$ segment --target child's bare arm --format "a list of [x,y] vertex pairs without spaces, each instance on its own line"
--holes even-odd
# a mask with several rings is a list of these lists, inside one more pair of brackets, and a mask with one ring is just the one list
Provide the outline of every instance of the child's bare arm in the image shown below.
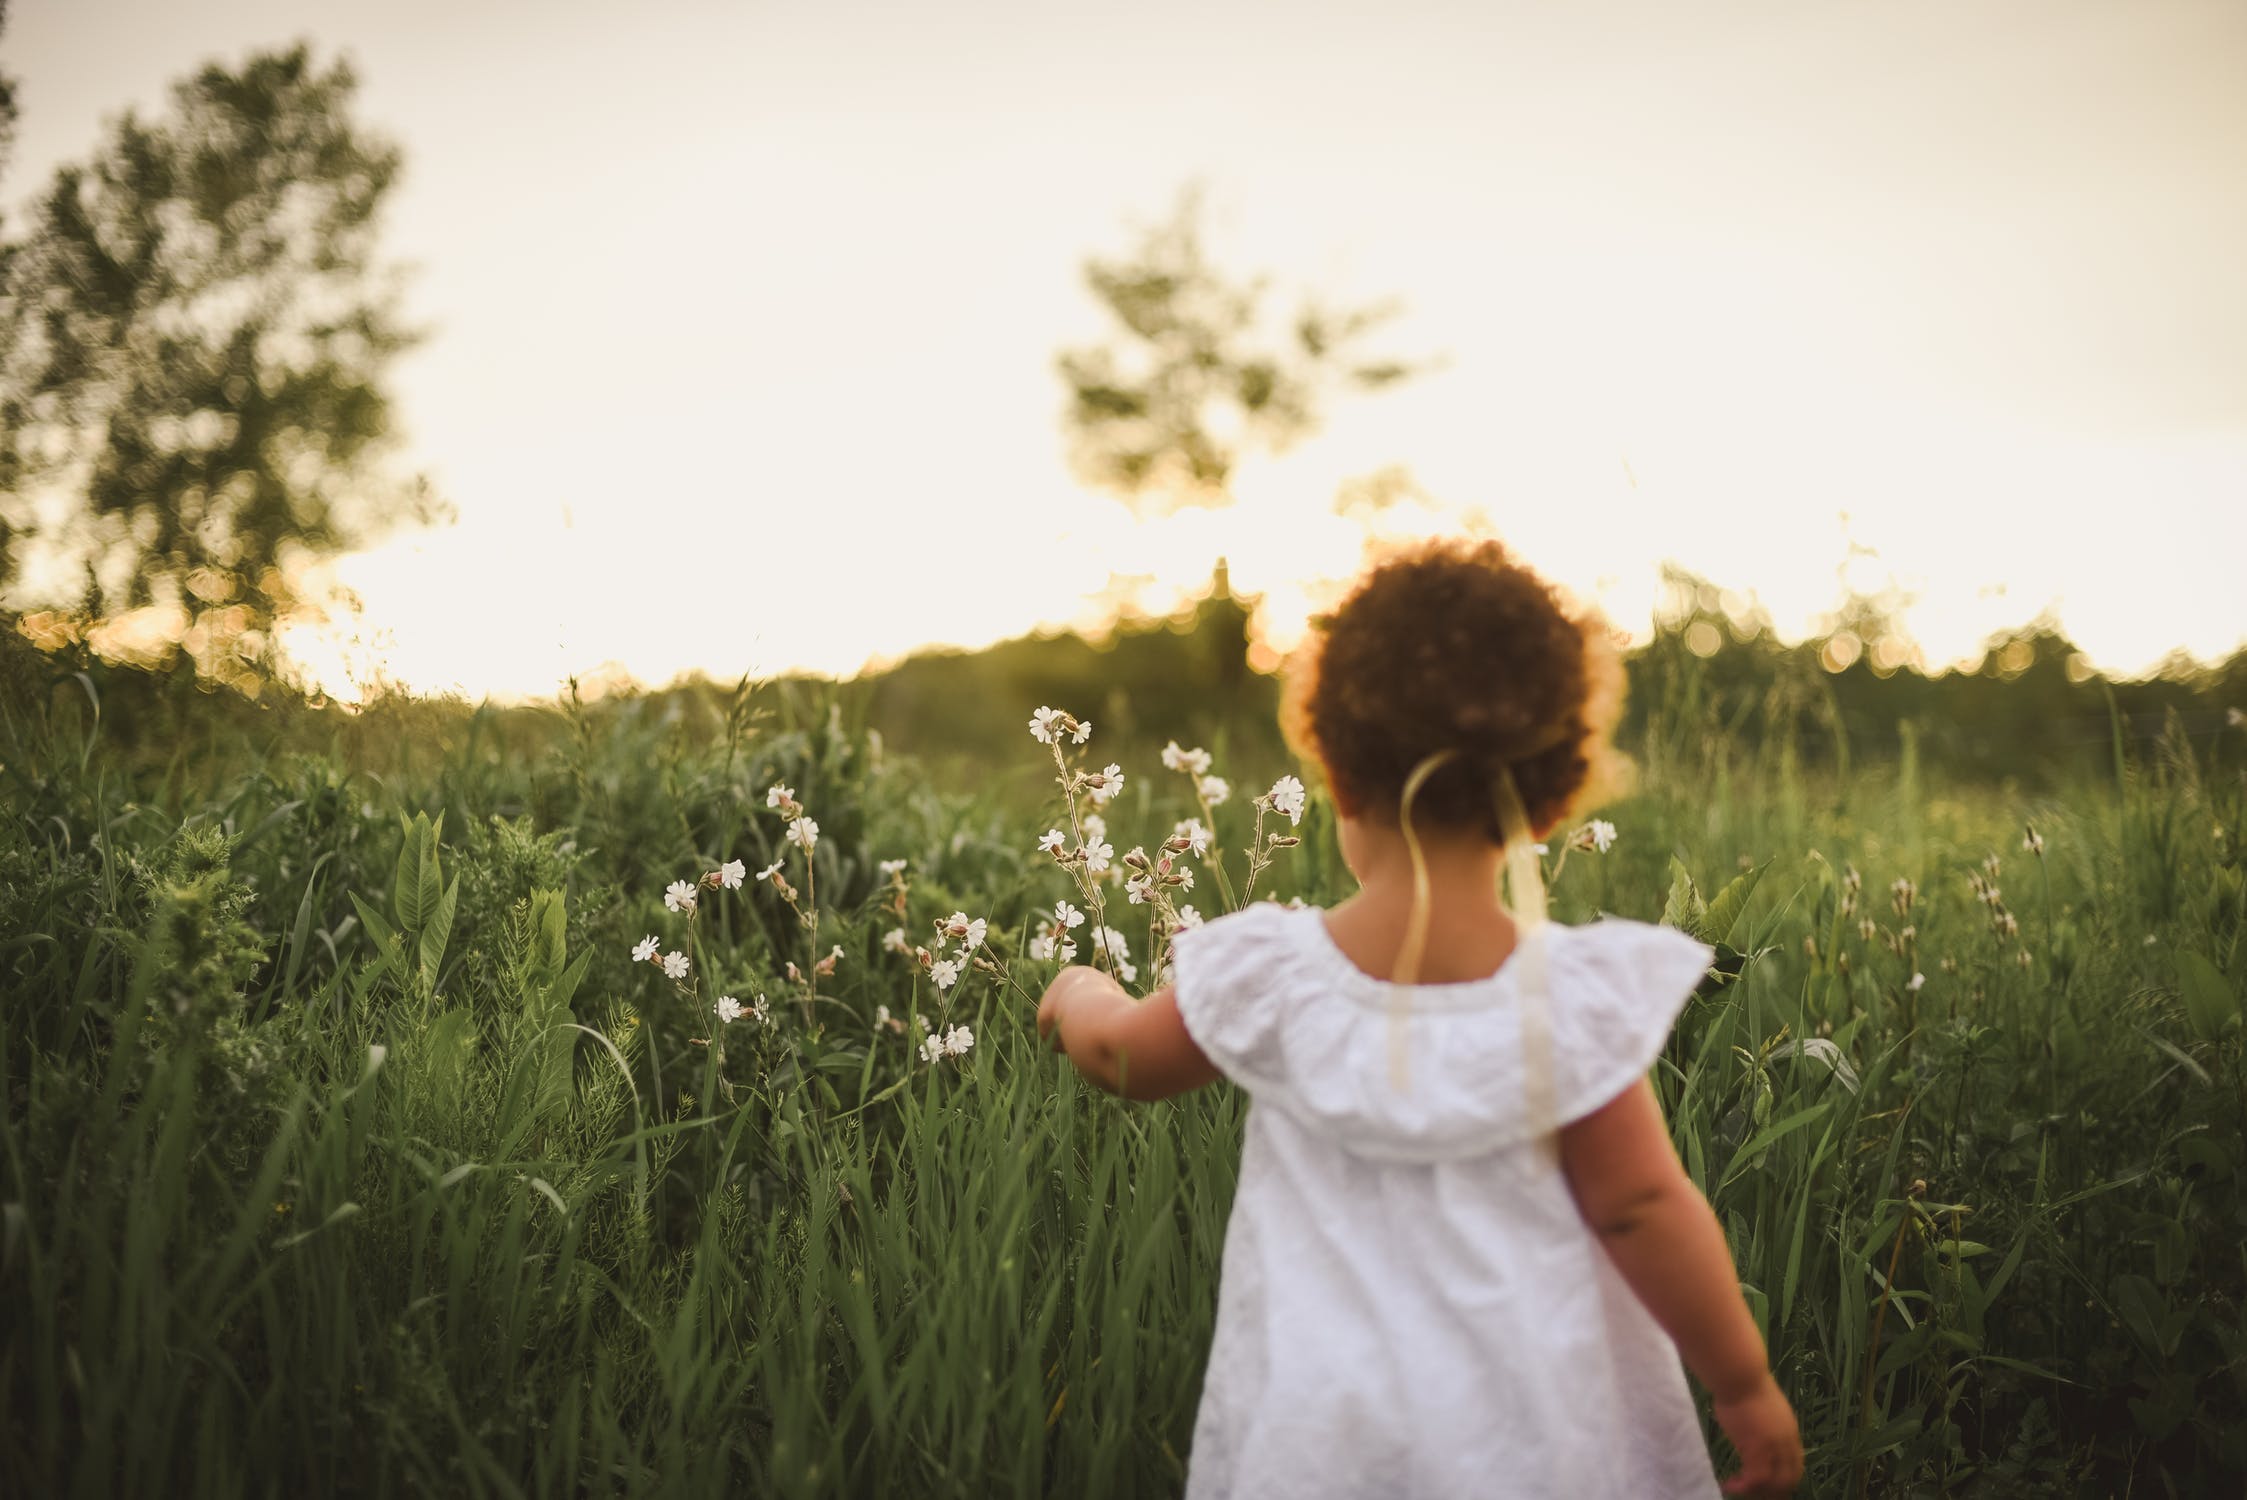
[[1637,1296],[1677,1345],[1684,1361],[1714,1397],[1718,1420],[1741,1453],[1743,1470],[1725,1487],[1730,1494],[1787,1495],[1802,1476],[1802,1453],[1795,1417],[1770,1375],[1765,1347],[1740,1293],[1735,1268],[1716,1216],[1677,1158],[1650,1083],[1642,1082],[1613,1102],[1562,1130],[1562,1163],[1581,1213]]
[[1189,1035],[1177,1008],[1174,990],[1167,986],[1143,1000],[1134,1000],[1112,977],[1084,965],[1064,969],[1053,981],[1040,1004],[1037,1021],[1041,1035],[1053,1040],[1082,1074],[1103,1089],[1137,1101],[1166,1098],[1208,1084],[1221,1076]]

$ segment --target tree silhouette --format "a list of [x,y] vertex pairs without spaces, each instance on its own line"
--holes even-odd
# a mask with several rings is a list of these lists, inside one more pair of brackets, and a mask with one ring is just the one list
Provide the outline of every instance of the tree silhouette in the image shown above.
[[1200,192],[1187,188],[1169,220],[1146,231],[1133,251],[1121,259],[1092,258],[1085,266],[1086,285],[1118,325],[1107,342],[1061,352],[1056,366],[1070,393],[1065,422],[1072,462],[1086,481],[1118,492],[1143,514],[1226,502],[1231,475],[1242,452],[1253,445],[1278,451],[1317,428],[1326,396],[1337,389],[1375,389],[1403,380],[1419,368],[1408,363],[1361,358],[1356,352],[1368,333],[1395,315],[1394,303],[1337,311],[1306,302],[1286,330],[1268,329],[1262,314],[1269,279],[1231,280],[1210,264],[1202,245]]
[[390,431],[390,406],[379,381],[392,358],[414,340],[396,312],[394,277],[375,262],[375,221],[400,166],[398,150],[352,123],[353,73],[340,62],[320,71],[303,48],[252,57],[236,70],[213,64],[178,84],[161,119],[121,116],[88,162],[61,168],[0,260],[0,580],[12,604],[56,604],[74,632],[134,610],[164,626],[151,650],[160,659],[184,647],[204,672],[222,680],[253,681],[269,662],[271,625],[303,604],[306,566],[436,510],[424,485],[386,479],[380,465]]

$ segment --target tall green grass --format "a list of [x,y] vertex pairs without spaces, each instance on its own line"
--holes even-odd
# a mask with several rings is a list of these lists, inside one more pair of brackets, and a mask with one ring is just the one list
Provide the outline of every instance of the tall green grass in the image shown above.
[[[1034,990],[1022,919],[1068,891],[1037,858],[1037,747],[981,787],[949,792],[802,693],[679,720],[646,702],[508,719],[423,705],[126,747],[98,720],[99,684],[67,680],[0,709],[0,1067],[9,1095],[0,1148],[0,1485],[12,1493],[805,1494],[1174,1494],[1183,1477],[1244,1102],[1227,1088],[1152,1108],[1095,1096],[1037,1045],[1022,997],[982,975],[943,1000],[880,940],[898,922],[876,861],[910,859],[909,933],[958,907],[994,919],[993,946]],[[1905,760],[1812,776],[1780,735],[1751,741],[1677,714],[1653,722],[1613,852],[1571,855],[1556,884],[1558,915],[1665,917],[1718,942],[1724,958],[1656,1070],[1683,1157],[1716,1206],[1810,1445],[1810,1494],[2235,1494],[2247,1469],[2247,1230],[2242,743],[2183,739],[2033,802]],[[729,1028],[721,1087],[700,1015],[626,951],[643,932],[679,933],[658,892],[735,856],[758,869],[782,852],[763,791],[788,782],[819,818],[819,930],[806,934],[766,887],[708,894],[694,934],[711,979],[771,993],[777,1025]],[[1330,899],[1345,878],[1316,809],[1279,891]],[[972,1024],[974,1051],[932,1068],[875,1008]],[[1178,817],[1149,773],[1110,812],[1122,847]],[[840,944],[846,957],[808,1011],[787,999],[781,966]],[[1993,853],[2013,936],[1968,884]],[[1246,814],[1234,805],[1219,832],[1237,850]]]

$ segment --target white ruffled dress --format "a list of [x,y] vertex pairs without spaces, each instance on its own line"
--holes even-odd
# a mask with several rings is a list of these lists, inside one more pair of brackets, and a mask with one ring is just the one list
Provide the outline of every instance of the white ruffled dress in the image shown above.
[[[1391,985],[1361,972],[1331,941],[1321,911],[1263,903],[1180,935],[1175,948],[1176,1001],[1188,1031],[1216,1066],[1251,1094],[1237,1193],[1223,1251],[1216,1323],[1188,1465],[1188,1500],[1548,1497],[1706,1498],[1719,1493],[1677,1353],[1580,1217],[1559,1166],[1531,1135],[1515,960],[1481,981],[1406,986],[1404,1089],[1391,1077]],[[1608,1103],[1644,1076],[1712,956],[1708,948],[1669,928],[1611,918],[1585,927],[1543,927],[1554,1123],[1567,1124]]]

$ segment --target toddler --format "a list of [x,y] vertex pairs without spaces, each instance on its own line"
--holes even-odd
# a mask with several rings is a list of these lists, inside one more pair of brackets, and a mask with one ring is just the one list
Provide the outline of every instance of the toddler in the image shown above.
[[[1575,615],[1497,544],[1435,543],[1392,559],[1365,577],[1305,649],[1287,684],[1289,738],[1323,767],[1358,893],[1329,910],[1256,904],[1176,938],[1174,983],[1141,1002],[1094,968],[1066,969],[1043,997],[1037,1024],[1090,1080],[1133,1099],[1162,1098],[1229,1077],[1251,1095],[1239,1182],[1222,1256],[1216,1324],[1189,1459],[1189,1497],[1531,1497],[1660,1500],[1719,1492],[1679,1358],[1705,1386],[1743,1464],[1726,1494],[1790,1495],[1803,1470],[1796,1418],[1773,1379],[1714,1214],[1677,1159],[1646,1073],[1712,954],[1676,930],[1614,918],[1575,928],[1545,925],[1531,842],[1613,784],[1622,669],[1596,615]],[[1501,865],[1511,867],[1514,910],[1499,899]]]

